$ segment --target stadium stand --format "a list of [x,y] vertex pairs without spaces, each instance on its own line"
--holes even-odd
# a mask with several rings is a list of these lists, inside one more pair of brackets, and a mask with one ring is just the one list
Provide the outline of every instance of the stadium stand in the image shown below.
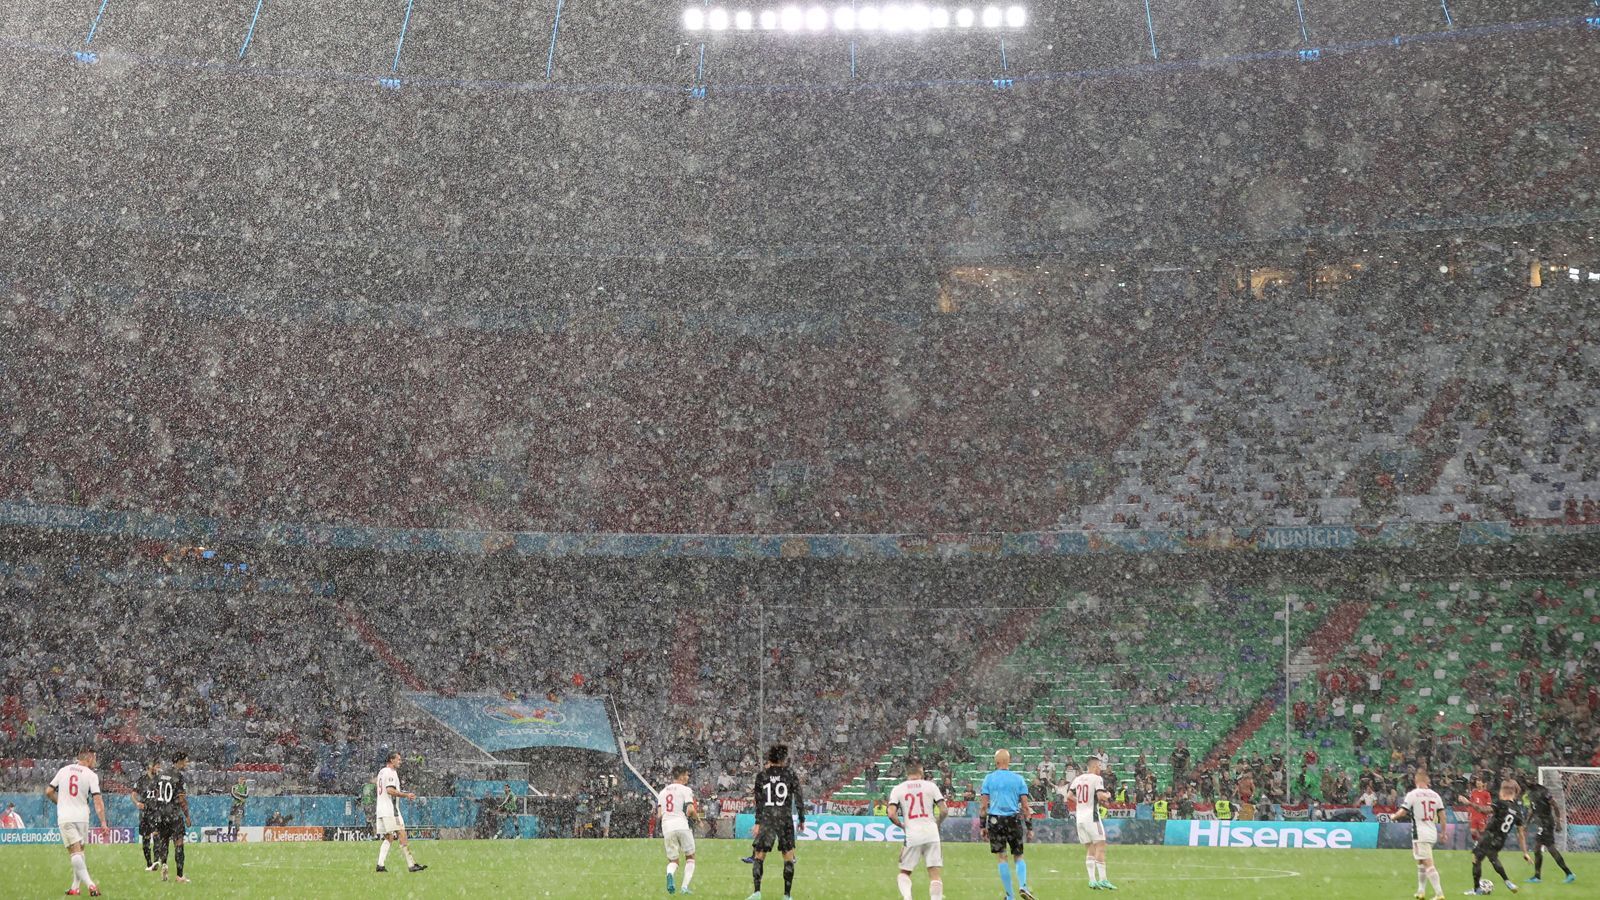
[[1600,685],[1593,676],[1600,659],[1600,626],[1594,581],[1403,582],[1370,604],[1364,622],[1351,641],[1308,673],[1308,684],[1293,707],[1280,709],[1242,748],[1243,756],[1258,755],[1282,748],[1287,717],[1297,744],[1311,748],[1318,757],[1304,790],[1321,801],[1321,770],[1362,774],[1424,760],[1443,771],[1467,770],[1479,765],[1526,770],[1535,765],[1586,764],[1595,744]]
[[[1266,693],[1280,690],[1285,633],[1282,600],[1254,591],[1198,585],[1188,589],[1118,598],[1078,596],[1047,614],[1021,647],[1005,661],[1002,676],[968,693],[982,700],[970,715],[959,701],[952,710],[928,709],[917,714],[920,721],[949,718],[977,723],[977,728],[949,734],[908,733],[877,760],[880,771],[891,771],[912,752],[952,761],[950,777],[958,788],[980,779],[995,747],[1020,748],[1018,764],[1032,771],[1047,757],[1059,775],[1096,752],[1106,754],[1114,772],[1131,772],[1141,756],[1161,787],[1171,784],[1170,758],[1179,740],[1186,742],[1195,763]],[[1319,606],[1327,597],[1302,597],[1289,624],[1288,640],[1298,647],[1326,616]],[[836,796],[845,799],[870,799],[864,774],[859,773]]]
[[0,377],[0,399],[30,409],[24,398],[51,396],[50,408],[0,435],[0,493],[14,499],[118,509],[153,509],[248,522],[335,522],[404,527],[653,532],[910,532],[944,530],[1021,530],[1051,521],[1062,505],[1099,492],[1092,474],[1136,407],[1168,376],[1171,355],[1208,315],[1204,303],[1150,317],[1116,297],[1097,307],[889,319],[834,317],[788,324],[755,316],[688,324],[673,316],[585,320],[506,329],[388,327],[351,322],[329,329],[327,307],[292,318],[203,314],[157,294],[100,291],[84,296],[21,288],[0,332],[25,361]]
[[1235,305],[1113,459],[1118,481],[1107,498],[1063,517],[1064,526],[1099,529],[1244,527],[1470,520],[1596,522],[1600,458],[1583,435],[1596,416],[1597,352],[1583,292],[1506,292],[1487,282],[1424,274],[1400,281],[1381,272],[1362,275],[1325,292],[1269,291],[1259,300]]

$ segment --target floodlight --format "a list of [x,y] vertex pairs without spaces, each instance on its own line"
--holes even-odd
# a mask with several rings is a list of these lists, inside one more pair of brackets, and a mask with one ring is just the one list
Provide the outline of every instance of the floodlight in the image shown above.
[[944,29],[949,27],[950,23],[950,16],[948,10],[941,7],[935,7],[930,12],[930,27],[937,29]]
[[1005,21],[1008,26],[1014,28],[1020,28],[1025,25],[1027,16],[1026,11],[1023,7],[1014,5],[1008,8],[1005,13]]
[[896,32],[904,30],[907,24],[905,10],[897,4],[889,4],[883,7],[881,23],[884,30],[890,32]]
[[818,6],[809,8],[806,14],[806,27],[812,31],[821,31],[827,28],[829,20],[828,12],[822,7]]
[[751,30],[753,26],[753,16],[749,11],[741,10],[735,14],[734,18],[735,26],[738,30],[745,31]]
[[841,6],[836,9],[833,20],[835,28],[840,31],[850,31],[854,29],[856,25],[856,13],[853,8],[846,6]]
[[957,11],[956,16],[956,22],[959,27],[964,28],[970,28],[974,23],[974,14],[972,10],[967,8],[962,8]]
[[705,18],[703,10],[696,8],[689,8],[684,13],[683,22],[686,30],[697,31],[703,29],[705,22]]
[[864,31],[875,31],[881,26],[881,16],[877,7],[869,5],[860,7],[857,13],[857,26]]
[[907,13],[907,25],[911,31],[926,31],[929,27],[930,13],[925,5],[917,4],[910,7]]
[[800,31],[804,23],[804,14],[800,8],[791,6],[783,9],[780,16],[780,25],[783,30],[789,32]]
[[770,31],[775,30],[778,26],[778,16],[776,12],[772,10],[765,10],[761,12],[759,20],[761,29]]
[[722,8],[714,8],[707,15],[706,22],[708,29],[714,31],[726,31],[729,25],[729,19],[727,11]]
[[981,22],[985,28],[998,28],[1002,22],[1002,11],[997,7],[991,6],[983,9]]

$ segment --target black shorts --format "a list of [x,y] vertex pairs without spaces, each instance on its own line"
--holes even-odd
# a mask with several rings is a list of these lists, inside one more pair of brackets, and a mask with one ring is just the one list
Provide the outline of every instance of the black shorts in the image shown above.
[[1549,823],[1548,827],[1543,824],[1540,825],[1536,834],[1532,842],[1535,847],[1544,847],[1555,848],[1556,836],[1554,823]]
[[775,848],[781,853],[792,852],[796,846],[796,837],[794,820],[786,819],[758,822],[760,829],[752,842],[753,849],[758,852],[769,852]]
[[985,822],[991,852],[997,854],[1008,852],[1015,856],[1023,855],[1025,842],[1025,827],[1020,815],[999,816],[990,814]]
[[141,837],[155,832],[157,827],[157,818],[153,813],[147,812],[141,812],[139,819],[138,832]]
[[159,838],[169,841],[181,840],[185,833],[184,823],[181,817],[173,816],[163,816],[157,815],[155,819],[155,833]]
[[1495,858],[1504,848],[1504,841],[1493,841],[1481,840],[1474,845],[1472,852],[1474,856],[1480,858]]

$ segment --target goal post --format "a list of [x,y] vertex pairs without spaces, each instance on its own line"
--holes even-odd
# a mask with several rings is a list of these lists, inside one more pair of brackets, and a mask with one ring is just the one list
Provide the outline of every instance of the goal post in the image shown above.
[[1571,839],[1573,826],[1600,827],[1600,767],[1539,767],[1538,772],[1539,783],[1548,789],[1557,806],[1555,847],[1563,853],[1573,850]]

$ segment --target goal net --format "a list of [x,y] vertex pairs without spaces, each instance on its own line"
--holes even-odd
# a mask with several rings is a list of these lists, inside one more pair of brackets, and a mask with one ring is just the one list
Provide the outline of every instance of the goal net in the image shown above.
[[1600,837],[1592,836],[1600,832],[1600,768],[1560,767],[1541,767],[1538,771],[1539,782],[1549,790],[1557,805],[1556,834],[1555,846],[1564,853],[1573,850],[1595,850]]

